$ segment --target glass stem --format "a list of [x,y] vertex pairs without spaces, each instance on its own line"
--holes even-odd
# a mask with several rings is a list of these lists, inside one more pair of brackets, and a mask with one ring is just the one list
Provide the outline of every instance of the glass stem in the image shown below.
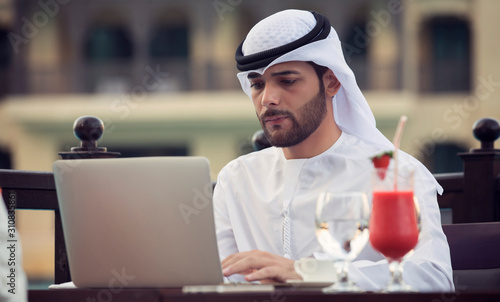
[[402,275],[403,271],[401,263],[401,260],[397,260],[391,259],[389,262],[389,268],[391,276],[390,284],[395,285],[400,285],[404,284],[403,277]]
[[337,263],[338,269],[337,268],[338,275],[338,279],[339,283],[344,284],[349,283],[348,274],[348,269],[349,263],[344,261],[342,262]]

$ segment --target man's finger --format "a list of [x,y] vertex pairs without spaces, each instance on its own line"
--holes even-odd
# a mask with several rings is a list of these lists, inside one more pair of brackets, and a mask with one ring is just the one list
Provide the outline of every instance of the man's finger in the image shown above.
[[259,258],[252,256],[248,256],[244,257],[237,257],[240,259],[234,259],[237,261],[233,261],[226,263],[223,267],[223,273],[227,276],[233,274],[246,274],[251,273],[254,269],[259,269],[265,266],[265,262],[261,261]]
[[245,279],[248,281],[252,281],[263,280],[273,281],[284,282],[286,278],[285,277],[281,275],[280,270],[278,267],[270,266],[272,267],[263,267],[262,269],[256,270],[253,273],[246,275]]
[[248,251],[246,252],[241,252],[229,255],[229,256],[224,259],[221,263],[223,268],[231,265],[246,258],[258,253],[258,251]]

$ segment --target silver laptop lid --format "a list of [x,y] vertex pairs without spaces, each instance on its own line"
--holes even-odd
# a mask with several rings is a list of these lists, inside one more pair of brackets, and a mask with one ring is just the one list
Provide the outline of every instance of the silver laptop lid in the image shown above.
[[212,201],[212,189],[208,159],[201,157],[146,157],[140,158],[65,160],[56,161],[53,166],[56,187],[72,280],[79,287],[173,287],[203,284],[217,284],[223,281],[216,240]]

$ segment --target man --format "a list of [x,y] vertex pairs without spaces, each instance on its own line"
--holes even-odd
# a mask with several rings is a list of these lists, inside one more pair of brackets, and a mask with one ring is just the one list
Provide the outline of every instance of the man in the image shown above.
[[[301,279],[293,267],[294,260],[307,257],[320,257],[322,251],[315,237],[314,214],[317,197],[323,191],[369,191],[372,167],[368,157],[386,150],[393,150],[394,146],[376,129],[373,115],[355,80],[354,76],[344,60],[339,39],[334,29],[330,27],[328,20],[319,14],[296,10],[286,10],[270,16],[254,26],[236,52],[237,66],[241,72],[238,76],[243,90],[252,100],[263,129],[273,147],[243,156],[229,163],[219,174],[214,194],[214,202],[219,250],[224,275],[231,279],[243,274],[246,281],[284,281],[288,279]],[[400,165],[413,164],[416,168],[416,194],[420,204],[423,227],[419,243],[414,254],[405,262],[404,280],[415,288],[424,291],[453,291],[452,272],[448,245],[441,228],[439,211],[435,195],[443,190],[425,167],[404,152],[399,152]],[[350,279],[366,290],[376,290],[385,286],[389,278],[387,262],[368,245],[350,267]]]

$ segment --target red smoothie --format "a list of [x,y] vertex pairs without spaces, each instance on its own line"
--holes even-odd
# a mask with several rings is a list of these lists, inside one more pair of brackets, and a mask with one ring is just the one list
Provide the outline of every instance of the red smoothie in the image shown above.
[[413,191],[389,191],[385,192],[373,192],[372,212],[369,227],[370,235],[369,239],[374,249],[378,251],[388,258],[396,259],[400,259],[407,253],[415,247],[418,241],[419,233],[413,197]]

